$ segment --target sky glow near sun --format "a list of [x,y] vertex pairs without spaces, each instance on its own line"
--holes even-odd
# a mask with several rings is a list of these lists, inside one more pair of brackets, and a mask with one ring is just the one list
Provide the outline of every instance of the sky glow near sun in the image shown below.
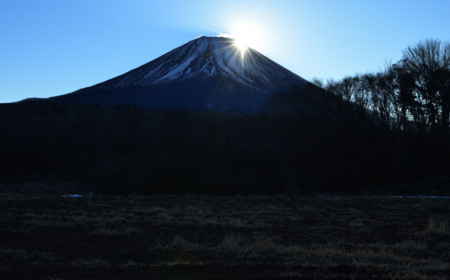
[[263,25],[259,23],[254,20],[248,19],[234,19],[231,23],[228,29],[229,31],[229,36],[235,40],[235,44],[239,51],[244,55],[248,48],[253,48],[260,51],[264,47],[264,43]]

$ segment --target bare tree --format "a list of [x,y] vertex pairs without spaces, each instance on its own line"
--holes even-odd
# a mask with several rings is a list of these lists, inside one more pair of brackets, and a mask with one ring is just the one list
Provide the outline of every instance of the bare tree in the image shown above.
[[[427,125],[427,129],[432,129],[439,125],[448,128],[449,118],[449,97],[450,63],[450,44],[446,43],[442,43],[438,40],[427,40],[419,43],[413,47],[408,47],[403,53],[403,57],[401,65],[402,75],[402,79],[409,79],[408,83],[412,83],[412,78],[414,81],[414,85],[408,85],[408,90],[413,89],[413,94],[416,101],[421,105]],[[402,98],[408,98],[411,92],[402,92],[407,95]]]

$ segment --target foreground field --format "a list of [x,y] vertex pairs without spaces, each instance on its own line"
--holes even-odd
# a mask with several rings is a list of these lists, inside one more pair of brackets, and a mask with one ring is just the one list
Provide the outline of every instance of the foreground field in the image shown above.
[[415,198],[323,197],[260,197],[256,196],[238,197],[191,196],[115,197],[67,198],[56,196],[34,197],[3,195],[0,199],[0,279],[234,279],[446,279],[450,273],[450,200]]

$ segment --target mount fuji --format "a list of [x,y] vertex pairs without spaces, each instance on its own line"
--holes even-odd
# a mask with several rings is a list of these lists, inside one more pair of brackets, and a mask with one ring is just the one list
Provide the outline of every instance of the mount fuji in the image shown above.
[[132,104],[139,107],[161,110],[180,107],[196,110],[212,110],[250,113],[264,111],[264,103],[271,95],[285,91],[294,86],[305,87],[309,82],[288,70],[251,48],[242,52],[237,48],[233,39],[226,37],[199,37],[141,66],[126,73],[101,83],[67,94],[49,98],[50,102],[83,103],[107,105]]

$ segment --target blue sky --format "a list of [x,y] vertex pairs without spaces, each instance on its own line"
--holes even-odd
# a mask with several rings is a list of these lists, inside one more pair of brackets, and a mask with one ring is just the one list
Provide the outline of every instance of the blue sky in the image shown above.
[[260,1],[230,0],[224,1],[138,0],[1,0],[0,5],[0,102],[11,102],[30,97],[47,97],[68,93],[109,79],[139,66],[201,35],[211,36],[230,33],[232,29],[250,23],[260,36],[260,43],[254,47],[265,55],[304,78],[339,79],[356,73],[375,72],[382,68],[386,61],[397,61],[406,47],[430,38],[450,43],[450,1],[446,0],[294,0]]

